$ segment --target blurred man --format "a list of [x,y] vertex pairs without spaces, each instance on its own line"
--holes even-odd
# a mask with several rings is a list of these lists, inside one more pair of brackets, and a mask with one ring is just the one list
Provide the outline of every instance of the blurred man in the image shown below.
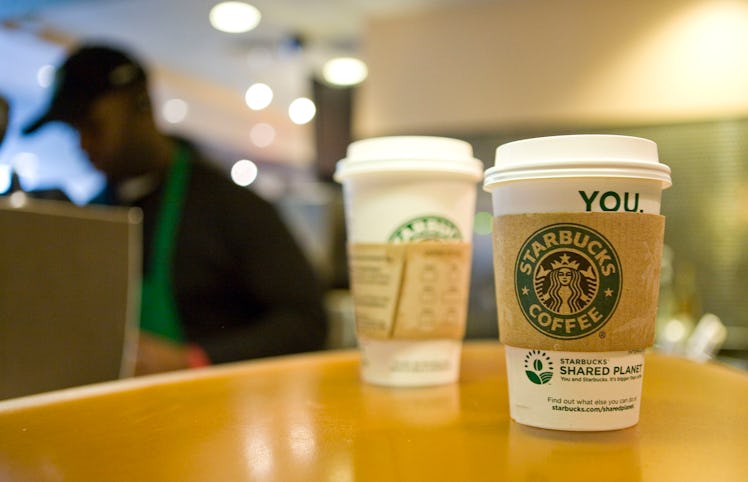
[[250,191],[235,185],[223,174],[213,169],[189,143],[160,133],[155,122],[144,68],[126,52],[104,46],[93,45],[80,47],[67,58],[57,72],[48,110],[23,130],[28,135],[49,121],[63,121],[79,133],[80,145],[94,167],[106,175],[108,187],[97,201],[140,207],[144,213],[143,248],[144,253],[140,340],[137,373],[149,373],[195,366],[320,349],[325,341],[326,323],[321,290],[311,266],[272,206]]

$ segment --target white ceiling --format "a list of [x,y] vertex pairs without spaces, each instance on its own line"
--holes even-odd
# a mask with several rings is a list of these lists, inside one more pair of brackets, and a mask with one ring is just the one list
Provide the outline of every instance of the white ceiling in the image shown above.
[[[248,81],[263,76],[263,70],[271,66],[264,63],[252,64],[249,55],[259,50],[270,54],[277,61],[278,56],[289,52],[281,50],[287,40],[298,33],[315,42],[341,38],[347,40],[357,34],[360,16],[354,2],[330,0],[324,2],[295,0],[253,2],[263,11],[263,20],[256,30],[243,34],[225,34],[212,29],[208,23],[208,12],[213,3],[201,0],[111,0],[96,2],[68,2],[48,7],[37,12],[36,18],[42,24],[74,37],[113,40],[126,44],[154,63],[194,76],[235,88],[246,88]],[[341,22],[340,18],[347,18],[350,22]]]
[[[272,123],[278,132],[276,145],[263,149],[259,156],[271,160],[284,160],[298,165],[313,161],[314,151],[309,126],[295,126],[287,120],[286,109],[291,100],[299,96],[310,96],[310,77],[318,72],[324,60],[338,53],[358,54],[365,21],[374,16],[395,15],[415,10],[465,2],[465,0],[250,0],[262,12],[263,18],[256,30],[242,34],[229,34],[216,31],[208,24],[208,12],[217,0],[0,0],[0,19],[26,33],[40,34],[59,43],[74,42],[82,39],[115,42],[131,49],[153,69],[159,70],[171,85],[179,84],[178,95],[199,106],[190,112],[201,112],[202,119],[188,119],[181,130],[209,136],[214,129],[213,139],[238,151],[253,149],[246,134],[249,125],[259,122]],[[241,104],[246,87],[257,81],[267,83],[275,90],[275,100],[267,110],[257,114]],[[298,40],[302,40],[303,48],[294,48]]]

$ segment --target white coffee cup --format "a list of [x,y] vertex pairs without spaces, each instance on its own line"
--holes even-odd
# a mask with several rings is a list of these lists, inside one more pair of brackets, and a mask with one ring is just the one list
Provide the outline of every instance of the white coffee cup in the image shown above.
[[498,314],[501,340],[505,344],[511,418],[522,424],[551,429],[588,431],[620,429],[638,424],[644,363],[643,350],[653,339],[664,218],[659,216],[661,191],[671,185],[669,166],[659,163],[656,143],[646,139],[613,135],[573,135],[528,139],[504,144],[497,149],[495,166],[485,171],[484,190],[491,192],[495,219],[494,246]]
[[[483,164],[473,157],[471,144],[457,139],[422,136],[394,136],[360,140],[349,145],[346,158],[338,162],[334,178],[343,185],[344,203],[358,341],[362,357],[362,378],[368,383],[391,386],[420,386],[453,383],[459,378],[459,366],[469,284],[470,254],[477,185],[483,170]],[[432,259],[418,286],[414,287],[415,279],[405,271],[395,273],[384,261],[393,245],[409,249],[420,249],[434,240],[451,249],[459,244],[463,249],[461,257],[448,256],[454,266]],[[373,309],[371,289],[375,289],[385,305],[395,307],[388,315],[374,314],[374,322],[384,329],[372,335],[369,312]],[[362,278],[362,272],[375,272],[393,286],[401,279],[404,288],[380,289],[366,284],[375,277]],[[402,317],[422,323],[421,328],[404,335],[399,332],[398,320]],[[442,326],[454,322],[450,336],[428,335],[429,326]],[[404,303],[406,290],[411,294],[414,289],[422,289],[421,298]],[[452,268],[457,274],[453,285],[447,286],[444,280]],[[445,289],[459,294],[449,304]],[[359,255],[362,249],[373,249],[377,254]],[[366,256],[377,257],[372,263],[366,264]]]

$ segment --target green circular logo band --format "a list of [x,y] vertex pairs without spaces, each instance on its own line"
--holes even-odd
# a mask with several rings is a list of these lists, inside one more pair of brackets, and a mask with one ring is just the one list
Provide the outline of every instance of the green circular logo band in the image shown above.
[[617,253],[609,241],[601,234],[586,226],[575,224],[554,224],[543,228],[532,234],[524,243],[518,254],[515,270],[515,292],[523,313],[530,324],[542,334],[557,339],[579,339],[596,332],[608,321],[615,311],[621,294],[621,266]]
[[428,240],[463,240],[462,235],[457,225],[448,219],[440,216],[428,215],[410,219],[396,228],[388,238],[388,242],[414,242]]

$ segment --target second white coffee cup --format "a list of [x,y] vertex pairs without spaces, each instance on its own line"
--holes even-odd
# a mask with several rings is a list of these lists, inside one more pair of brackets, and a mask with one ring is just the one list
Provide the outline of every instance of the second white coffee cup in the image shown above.
[[462,341],[467,310],[467,292],[469,288],[470,258],[477,183],[482,176],[483,164],[473,157],[470,143],[455,139],[423,136],[396,136],[360,140],[349,145],[346,158],[337,163],[335,178],[343,187],[351,280],[357,326],[357,336],[362,358],[362,378],[369,383],[392,386],[420,386],[453,383],[458,379]]

